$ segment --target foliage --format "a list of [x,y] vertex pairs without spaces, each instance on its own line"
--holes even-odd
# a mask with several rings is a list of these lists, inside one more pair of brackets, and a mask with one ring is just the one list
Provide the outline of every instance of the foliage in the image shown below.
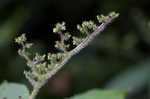
[[[54,47],[55,41],[59,41],[60,38],[57,33],[53,33],[53,28],[55,23],[60,22],[61,25],[64,20],[66,28],[65,33],[67,32],[78,39],[83,38],[79,35],[85,36],[85,33],[77,34],[81,31],[76,31],[76,24],[80,24],[84,21],[89,20],[94,20],[94,23],[99,23],[95,21],[95,17],[98,13],[102,13],[106,14],[111,11],[117,11],[120,13],[120,17],[118,18],[108,26],[106,30],[94,39],[91,44],[88,45],[86,49],[83,49],[80,53],[76,55],[66,64],[64,68],[60,71],[51,79],[47,83],[40,91],[36,99],[64,99],[65,97],[69,97],[78,93],[84,92],[87,90],[95,88],[112,89],[124,89],[129,88],[132,90],[127,94],[127,99],[150,99],[150,81],[149,76],[150,70],[149,66],[150,54],[150,16],[149,12],[150,4],[150,0],[20,0],[0,0],[0,11],[1,13],[0,20],[0,81],[1,83],[6,80],[9,82],[23,83],[30,89],[32,89],[28,80],[26,80],[23,73],[25,69],[27,72],[29,69],[26,65],[24,60],[17,55],[17,49],[21,47],[14,43],[14,38],[22,33],[26,33],[27,38],[35,43],[27,52],[33,53],[30,58],[36,57],[36,51],[41,57],[45,53],[49,53],[53,54],[58,52],[59,50]],[[71,37],[66,43],[68,44],[73,43],[72,41],[73,37]],[[76,45],[71,44],[67,50],[70,50],[76,46]]]
[[21,84],[15,83],[13,83],[3,82],[0,87],[0,99],[28,99],[29,93],[29,92],[26,86]]
[[94,90],[90,90],[86,92],[76,95],[68,99],[125,99],[126,91],[116,90],[106,90],[96,89],[92,89]]

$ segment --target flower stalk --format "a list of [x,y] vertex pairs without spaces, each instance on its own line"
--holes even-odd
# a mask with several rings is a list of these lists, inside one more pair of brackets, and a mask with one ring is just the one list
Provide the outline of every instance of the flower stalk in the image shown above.
[[[118,13],[112,12],[107,16],[101,15],[102,16],[97,16],[97,19],[100,25],[97,26],[93,21],[85,21],[81,24],[83,25],[77,25],[77,29],[82,33],[86,35],[86,37],[77,37],[73,36],[67,32],[63,32],[67,30],[66,29],[65,22],[59,23],[57,23],[55,29],[54,27],[53,32],[59,34],[60,36],[60,41],[56,41],[55,47],[60,50],[60,52],[56,54],[52,54],[50,53],[42,55],[39,55],[38,52],[32,60],[30,57],[27,51],[32,45],[31,43],[27,43],[26,40],[27,40],[24,33],[19,37],[14,40],[23,47],[21,48],[23,49],[19,49],[18,53],[22,56],[27,60],[27,65],[29,66],[30,70],[31,71],[25,71],[24,73],[26,77],[32,85],[33,86],[33,90],[32,90],[30,95],[28,99],[35,99],[35,98],[39,91],[42,86],[44,86],[47,81],[54,75],[70,60],[72,56],[78,53],[84,48],[99,34],[103,31],[108,24],[112,22],[112,20],[118,17],[119,15]],[[64,42],[68,40],[72,40],[72,44],[76,46],[76,47],[71,50],[67,50],[70,46],[70,44],[67,44]],[[47,62],[47,60],[49,61],[51,62]]]

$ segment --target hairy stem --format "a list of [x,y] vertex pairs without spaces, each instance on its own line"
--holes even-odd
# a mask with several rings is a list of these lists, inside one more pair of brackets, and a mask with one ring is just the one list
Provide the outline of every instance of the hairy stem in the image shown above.
[[59,33],[59,35],[60,33],[61,43],[63,47],[63,51],[65,52],[66,51],[64,41],[64,35],[61,30]]
[[35,99],[36,96],[39,91],[40,87],[41,89],[42,83],[39,81],[35,83],[33,90],[28,99]]
[[23,54],[25,59],[29,62],[30,62],[30,63],[32,66],[33,68],[35,66],[33,62],[27,54],[25,44],[23,43],[20,44],[23,46]]
[[[108,24],[112,21],[112,18],[108,18],[110,19],[106,22],[103,22],[102,24],[98,26],[96,30],[84,39],[84,41],[83,41],[75,48],[69,52],[66,52],[66,55],[62,61],[55,65],[55,66],[53,70],[44,75],[43,79],[35,83],[33,90],[30,96],[29,95],[29,99],[34,99],[40,89],[48,80],[49,79],[59,71],[65,64],[66,63],[67,63],[72,56],[78,53],[90,43],[96,36],[97,35],[101,33],[107,25]],[[44,82],[41,82],[42,81]]]

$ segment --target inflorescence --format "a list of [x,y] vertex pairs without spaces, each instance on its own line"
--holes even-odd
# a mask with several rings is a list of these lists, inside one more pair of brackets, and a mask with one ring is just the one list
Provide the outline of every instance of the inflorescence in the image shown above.
[[[80,37],[72,36],[70,33],[66,32],[66,29],[65,22],[59,23],[57,23],[55,29],[54,27],[53,32],[59,34],[60,38],[60,41],[56,41],[54,47],[60,50],[60,52],[56,54],[52,53],[49,53],[41,55],[37,53],[35,55],[32,60],[30,57],[30,53],[27,50],[32,47],[33,44],[31,43],[27,43],[27,39],[25,34],[23,34],[19,37],[15,39],[15,42],[22,46],[22,48],[18,50],[19,55],[23,56],[27,61],[27,66],[31,69],[28,71],[24,71],[25,76],[33,86],[33,92],[32,90],[30,97],[29,95],[29,99],[34,99],[39,90],[47,81],[49,79],[55,74],[63,67],[65,63],[67,63],[70,58],[74,55],[80,52],[80,50],[87,46],[91,40],[93,40],[95,37],[96,36],[102,32],[107,25],[108,24],[114,19],[118,17],[119,15],[118,13],[112,12],[107,16],[101,15],[96,17],[100,25],[96,25],[93,21],[84,21],[81,25],[77,25],[77,28],[81,33],[86,35],[86,37]],[[66,40],[67,41],[70,40],[71,40],[73,45],[77,46],[71,50],[67,50],[70,48],[70,44],[66,44]]]

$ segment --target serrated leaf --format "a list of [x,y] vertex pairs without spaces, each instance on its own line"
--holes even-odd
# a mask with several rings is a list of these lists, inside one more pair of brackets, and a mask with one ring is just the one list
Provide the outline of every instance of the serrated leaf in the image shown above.
[[20,96],[21,98],[22,99],[28,99],[29,93],[29,92],[26,86],[22,84],[14,83],[9,83],[5,81],[6,82],[3,82],[0,86],[0,99],[19,99]]
[[119,90],[106,90],[96,89],[92,89],[94,90],[87,91],[87,92],[76,95],[68,99],[125,99],[125,96],[127,92],[125,89],[125,91]]

